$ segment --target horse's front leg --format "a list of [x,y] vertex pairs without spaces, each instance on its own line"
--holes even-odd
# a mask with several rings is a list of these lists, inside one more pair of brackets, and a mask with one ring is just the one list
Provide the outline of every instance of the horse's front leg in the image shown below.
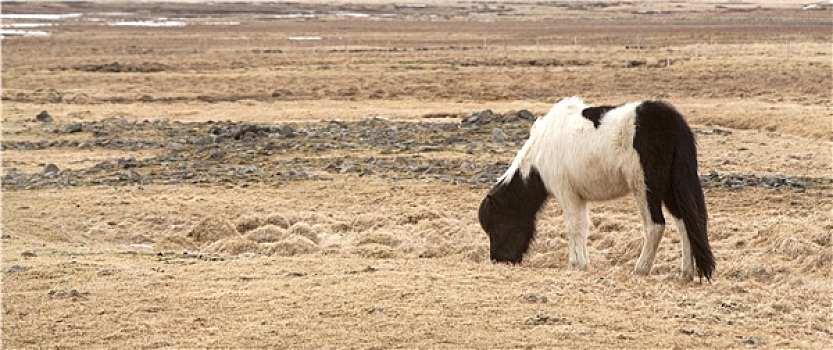
[[588,207],[588,203],[580,199],[561,200],[567,230],[569,253],[569,265],[570,269],[581,270],[586,270],[589,264],[589,260],[586,248],[587,243],[587,239],[590,223]]

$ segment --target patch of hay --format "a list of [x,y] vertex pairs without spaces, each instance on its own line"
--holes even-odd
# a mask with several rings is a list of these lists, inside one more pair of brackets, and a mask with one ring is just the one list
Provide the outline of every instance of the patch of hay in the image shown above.
[[809,261],[805,265],[803,268],[803,271],[809,273],[820,273],[824,276],[829,276],[833,275],[833,252],[826,250],[820,252],[813,256],[809,257]]
[[613,266],[623,265],[631,265],[635,264],[638,257],[641,252],[642,244],[642,238],[632,238],[626,242],[619,240],[612,247],[607,250],[607,257]]
[[394,247],[398,246],[402,241],[392,235],[383,233],[373,233],[361,237],[357,243],[360,247],[361,245],[376,244],[385,246],[390,247]]
[[833,245],[833,232],[823,232],[821,233],[814,234],[812,238],[811,237],[812,242],[822,247],[827,247]]
[[323,224],[329,224],[335,221],[331,218],[318,212],[304,211],[302,212],[295,212],[287,216],[291,227],[291,225],[304,222],[310,224],[310,225],[318,223]]
[[294,235],[301,236],[306,238],[317,244],[320,242],[320,238],[314,228],[305,222],[298,222],[290,226],[288,230],[287,230],[289,234]]
[[238,236],[225,238],[211,244],[203,250],[207,252],[234,255],[238,255],[246,253],[258,253],[259,247],[257,243],[242,236]]
[[355,247],[354,252],[358,256],[367,258],[388,259],[399,257],[400,253],[388,246],[380,244],[374,243],[370,243]]
[[423,217],[416,226],[415,230],[424,236],[427,235],[429,239],[438,239],[445,240],[451,238],[458,238],[462,236],[463,226],[459,220],[444,218],[433,218]]
[[272,225],[285,229],[290,226],[290,222],[286,217],[279,213],[270,213],[265,219],[265,224]]
[[290,236],[285,239],[276,243],[266,245],[261,249],[261,253],[268,255],[285,256],[294,256],[313,253],[318,251],[318,247],[314,242],[303,236]]
[[615,221],[604,221],[597,225],[599,232],[614,233],[618,233],[626,231],[629,228],[621,222]]
[[812,249],[810,242],[796,237],[789,237],[780,241],[774,249],[777,253],[783,254],[792,259],[796,259],[814,254],[814,249]]
[[[537,268],[542,268],[565,269],[568,264],[568,257],[565,251],[547,251],[537,254],[528,254],[525,258],[523,265],[525,266]],[[593,263],[591,260],[591,267]]]
[[252,230],[256,229],[264,224],[264,220],[262,218],[255,216],[245,216],[240,218],[236,222],[236,228],[239,233],[245,233]]
[[383,227],[390,221],[389,217],[376,214],[360,214],[354,218],[348,225],[349,229],[343,232],[366,232],[375,229]]
[[733,262],[722,268],[717,270],[721,277],[731,281],[755,281],[759,283],[771,283],[781,270],[778,266],[774,266],[765,262],[756,256],[748,256],[742,261]]
[[155,250],[161,252],[172,252],[187,251],[195,249],[196,245],[191,238],[178,235],[169,235],[156,242],[154,246]]
[[397,218],[397,224],[399,225],[416,224],[422,221],[427,220],[431,220],[436,219],[442,216],[436,211],[429,209],[421,208],[405,213]]
[[246,238],[258,243],[272,243],[277,242],[287,237],[287,231],[279,226],[270,224],[262,226],[248,232],[244,235]]
[[234,225],[229,220],[212,216],[204,219],[193,228],[186,236],[190,238],[195,242],[200,243],[206,243],[215,242],[221,239],[228,237],[238,236],[239,234]]
[[533,254],[554,252],[564,254],[566,255],[568,251],[567,242],[565,239],[559,237],[557,238],[545,238],[533,241],[527,254]]
[[417,255],[421,258],[440,258],[455,255],[459,253],[458,249],[449,245],[444,244],[440,245],[431,245],[427,246]]
[[333,232],[342,233],[349,232],[352,230],[352,226],[350,224],[343,222],[335,222],[330,225],[330,230]]
[[488,246],[475,246],[470,249],[466,255],[467,259],[477,263],[486,262],[490,261],[490,254]]
[[593,241],[591,243],[593,247],[600,250],[609,249],[613,248],[617,244],[618,244],[616,240],[613,236],[607,235],[608,236],[601,237],[599,240]]
[[134,234],[136,235],[131,235],[129,239],[130,242],[136,244],[150,244],[154,243],[154,240],[147,236],[148,235],[140,234]]

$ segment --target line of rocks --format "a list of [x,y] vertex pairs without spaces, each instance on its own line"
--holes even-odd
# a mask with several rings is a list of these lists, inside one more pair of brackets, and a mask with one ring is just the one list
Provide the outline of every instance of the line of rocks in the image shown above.
[[733,190],[741,190],[753,187],[758,187],[776,190],[793,190],[797,192],[801,192],[818,187],[827,188],[833,186],[833,179],[827,178],[817,178],[790,176],[772,175],[767,175],[761,176],[750,173],[740,174],[721,174],[715,171],[710,172],[699,176],[702,184],[707,187],[721,187]]
[[[163,154],[143,159],[129,158],[114,158],[83,169],[59,169],[55,164],[46,164],[42,172],[24,173],[4,165],[7,170],[2,179],[2,187],[7,190],[131,184],[179,184],[183,183],[228,184],[260,183],[280,186],[290,181],[303,180],[329,180],[337,176],[370,176],[394,180],[415,179],[481,186],[489,186],[505,171],[516,150],[527,137],[530,124],[536,119],[528,110],[500,115],[488,110],[463,117],[461,122],[394,122],[380,116],[357,122],[325,121],[314,123],[287,123],[272,125],[241,122],[210,122],[190,123],[163,121],[132,121],[116,118],[83,124],[80,132],[89,135],[87,140],[52,140],[2,143],[3,149],[27,150],[61,148],[95,148],[124,150],[159,149]],[[755,187],[783,190],[803,191],[814,188],[829,188],[833,180],[782,176],[761,176],[753,174],[721,174],[712,172],[700,176],[704,186],[739,190]],[[79,132],[59,127],[52,131],[56,135]]]
[[[7,190],[69,187],[80,186],[145,184],[232,184],[255,183],[278,185],[297,180],[330,180],[339,175],[370,176],[394,180],[414,179],[439,181],[448,183],[487,186],[493,184],[509,165],[505,162],[477,162],[442,159],[427,159],[417,156],[401,156],[387,158],[341,156],[313,159],[296,158],[267,163],[247,162],[238,165],[213,163],[201,161],[185,161],[173,162],[163,157],[138,160],[133,158],[102,162],[90,168],[79,170],[60,170],[53,164],[48,164],[42,172],[31,174],[11,171],[2,177],[3,188]],[[816,188],[830,188],[833,184],[833,179],[786,176],[760,176],[753,174],[722,174],[711,172],[700,176],[701,182],[705,188],[724,188],[737,191],[752,188],[762,188],[800,192]]]
[[[192,123],[172,122],[165,120],[157,121],[129,122],[119,118],[87,123],[74,123],[51,130],[58,139],[61,135],[80,133],[89,135],[88,139],[80,140],[76,138],[32,141],[7,141],[0,144],[0,149],[25,151],[55,148],[96,148],[129,150],[156,149],[185,146],[203,146],[239,142],[250,144],[259,144],[279,139],[280,148],[302,150],[307,143],[315,145],[312,149],[317,151],[342,148],[352,149],[360,146],[377,147],[391,146],[403,150],[421,149],[429,151],[442,149],[444,145],[475,142],[483,135],[500,135],[497,141],[507,141],[509,145],[519,145],[528,135],[528,121],[535,118],[529,113],[530,119],[509,118],[486,111],[489,117],[480,118],[477,122],[468,122],[472,116],[460,123],[429,123],[393,122],[379,116],[359,122],[330,121],[315,123],[287,123],[276,125],[265,125],[243,122],[196,122]],[[480,127],[490,123],[500,123],[499,127],[487,130]]]

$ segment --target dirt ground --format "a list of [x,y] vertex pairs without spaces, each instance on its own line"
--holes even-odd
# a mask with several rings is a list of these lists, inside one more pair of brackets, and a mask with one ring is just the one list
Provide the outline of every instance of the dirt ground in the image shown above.
[[[439,348],[449,349],[656,348],[833,348],[833,175],[831,9],[807,9],[799,1],[501,2],[439,0],[414,3],[366,2],[3,2],[4,28],[45,33],[2,38],[2,348],[337,348],[342,349]],[[706,184],[710,237],[718,264],[714,281],[680,281],[680,245],[674,227],[667,229],[651,276],[631,276],[641,244],[641,225],[630,197],[598,204],[593,208],[589,271],[569,271],[561,210],[550,202],[539,216],[538,236],[523,265],[491,264],[487,238],[476,221],[477,206],[494,176],[507,166],[523,141],[524,121],[471,127],[459,124],[470,113],[490,110],[502,114],[525,110],[541,116],[557,99],[577,95],[594,104],[612,104],[657,97],[675,104],[693,126],[699,143],[700,174],[744,181],[734,185],[722,180]],[[78,14],[48,19],[14,14]]]

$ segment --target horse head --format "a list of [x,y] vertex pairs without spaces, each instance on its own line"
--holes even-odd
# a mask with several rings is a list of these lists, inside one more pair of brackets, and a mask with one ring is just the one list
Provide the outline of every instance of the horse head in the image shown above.
[[537,171],[533,167],[529,175],[525,176],[518,170],[510,177],[504,178],[496,184],[482,201],[479,208],[478,216],[481,226],[490,238],[490,256],[493,261],[500,262],[520,263],[534,238],[535,230],[536,214],[540,209],[547,197],[548,193]]

